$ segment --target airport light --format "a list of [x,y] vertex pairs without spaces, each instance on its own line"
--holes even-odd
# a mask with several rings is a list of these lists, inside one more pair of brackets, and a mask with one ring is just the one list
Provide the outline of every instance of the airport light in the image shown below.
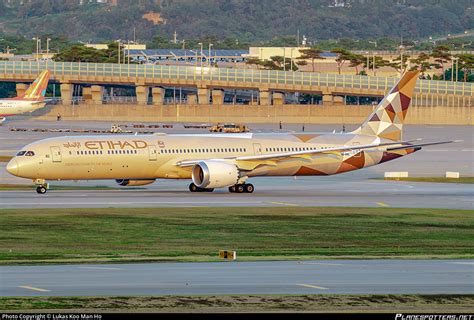
[[[376,62],[375,55],[375,50],[373,53],[373,73],[375,77],[375,68],[376,70],[375,66]],[[376,51],[377,47],[377,41],[375,40],[373,41],[369,41],[369,43],[374,44],[375,48]]]
[[39,56],[41,44],[41,38],[39,37],[35,37],[31,39],[36,41],[36,61],[39,61]]
[[51,38],[47,38],[47,45],[46,54],[49,55],[49,43],[51,40]]
[[211,54],[211,49],[213,45],[211,42],[209,45],[209,50],[208,61],[208,65],[211,66],[210,62]]
[[200,66],[202,71],[202,64],[203,60],[202,62],[203,52],[203,43],[201,42],[197,43],[200,45]]
[[119,39],[115,41],[118,43],[118,64],[122,63],[121,62],[120,58],[121,46],[121,40]]
[[399,47],[400,53],[400,78],[403,74],[403,52],[405,48],[402,43]]

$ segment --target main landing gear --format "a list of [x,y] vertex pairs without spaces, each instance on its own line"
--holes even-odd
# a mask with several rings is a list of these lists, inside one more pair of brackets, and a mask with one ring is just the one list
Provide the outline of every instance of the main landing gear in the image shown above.
[[213,192],[214,190],[214,188],[201,188],[197,186],[193,183],[192,182],[189,186],[189,190],[192,192]]
[[254,191],[254,186],[251,184],[239,184],[229,187],[229,192],[234,193],[253,193]]

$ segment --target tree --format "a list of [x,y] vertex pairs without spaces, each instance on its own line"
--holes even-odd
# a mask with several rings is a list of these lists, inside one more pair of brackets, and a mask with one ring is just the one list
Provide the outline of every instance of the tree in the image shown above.
[[345,62],[350,61],[352,57],[352,53],[342,48],[337,48],[330,51],[337,54],[337,56],[335,60],[337,65],[339,75],[340,73],[341,75],[341,69]]
[[433,64],[436,69],[442,69],[443,79],[443,80],[447,79],[445,77],[445,63],[447,63],[451,61],[452,56],[451,56],[449,47],[445,45],[440,45],[433,49],[431,56],[437,64]]
[[349,59],[350,64],[349,65],[350,67],[354,67],[356,72],[356,75],[360,74],[359,73],[358,69],[359,65],[364,64],[365,60],[366,60],[364,56],[359,54],[352,54],[354,53],[350,54]]
[[[364,63],[363,65],[367,70],[367,75],[370,70],[374,70],[374,77],[376,74],[376,70],[382,67],[389,66],[390,66],[390,61],[383,59],[384,58],[380,56],[376,56],[374,57],[369,57],[368,62],[369,62],[367,65],[367,59],[364,59]],[[375,58],[375,62],[374,64],[374,60]]]
[[473,74],[474,66],[474,54],[461,54],[456,57],[459,59],[458,63],[460,68],[463,72],[463,82],[467,82],[469,77],[470,78]]
[[428,70],[430,70],[433,65],[430,61],[431,56],[425,53],[421,53],[415,58],[413,58],[408,61],[413,64],[410,70],[420,70],[422,75]]
[[391,61],[388,65],[398,71],[398,72],[403,74],[407,69],[410,56],[408,55],[403,55],[403,60],[401,60],[401,56],[399,56]]
[[294,71],[298,70],[298,68],[295,63],[292,63],[291,59],[286,59],[282,56],[273,56],[268,60],[261,60],[257,58],[249,58],[246,62],[247,64],[256,65],[266,70],[290,70]]
[[[309,59],[311,60],[312,68],[312,72],[315,72],[315,66],[314,61],[317,59],[326,59],[320,55],[324,52],[321,50],[316,48],[312,48],[310,49],[300,49],[301,56],[296,59],[304,61]],[[298,63],[298,65],[303,65],[299,63]]]

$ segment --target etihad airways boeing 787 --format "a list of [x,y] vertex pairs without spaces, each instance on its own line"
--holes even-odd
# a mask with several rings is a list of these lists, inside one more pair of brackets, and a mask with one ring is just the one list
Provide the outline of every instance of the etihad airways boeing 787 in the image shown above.
[[46,105],[45,98],[46,91],[48,84],[50,76],[50,72],[47,70],[42,72],[39,76],[29,87],[24,94],[14,98],[4,99],[0,99],[0,122],[4,121],[6,116],[11,116],[31,112],[44,107]]
[[331,175],[360,169],[389,161],[416,152],[424,146],[451,142],[415,143],[411,141],[401,141],[403,125],[419,73],[415,71],[405,74],[362,125],[351,133],[255,133],[233,134],[169,134],[108,136],[104,135],[50,138],[32,143],[24,147],[7,165],[7,171],[15,176],[32,179],[38,185],[37,193],[46,193],[48,180],[72,180],[115,179],[119,185],[127,186],[147,185],[158,179],[192,179],[189,189],[193,192],[212,191],[216,188],[229,188],[229,192],[248,193],[254,192],[254,186],[246,182],[249,178],[263,176]]

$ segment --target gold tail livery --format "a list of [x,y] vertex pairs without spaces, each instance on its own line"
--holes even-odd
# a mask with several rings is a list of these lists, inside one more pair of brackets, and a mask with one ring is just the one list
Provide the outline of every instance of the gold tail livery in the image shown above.
[[14,98],[4,99],[0,99],[0,118],[4,118],[7,116],[11,116],[31,112],[44,107],[46,105],[45,98],[46,91],[48,84],[50,76],[50,72],[47,70],[41,73],[38,77],[29,87],[24,94]]
[[210,192],[217,188],[228,188],[230,192],[254,192],[254,186],[246,181],[254,177],[269,176],[287,176],[332,175],[361,169],[396,159],[411,154],[426,146],[454,142],[449,141],[422,143],[418,140],[402,141],[403,124],[406,117],[418,76],[417,70],[404,75],[362,125],[351,133],[254,133],[232,134],[189,134],[113,135],[71,136],[52,138],[38,141],[25,146],[7,165],[8,172],[16,176],[31,179],[38,185],[37,193],[46,193],[48,180],[73,180],[114,179],[121,186],[133,186],[151,184],[157,179],[191,179],[190,192]]

